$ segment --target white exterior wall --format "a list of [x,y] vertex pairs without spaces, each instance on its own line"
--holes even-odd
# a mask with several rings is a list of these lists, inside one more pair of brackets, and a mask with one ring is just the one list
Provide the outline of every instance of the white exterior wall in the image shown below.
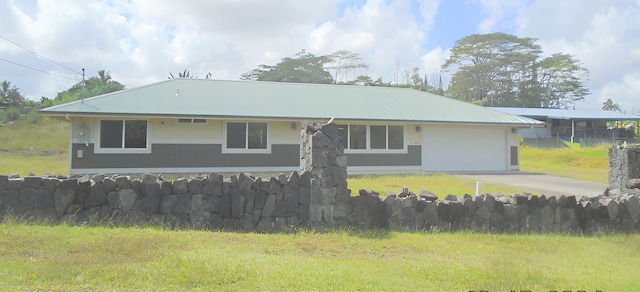
[[472,125],[456,126],[434,125],[422,125],[422,171],[432,172],[481,171],[504,171],[518,169],[509,165],[510,146],[518,144],[517,133],[511,133],[511,128],[503,127],[479,126]]

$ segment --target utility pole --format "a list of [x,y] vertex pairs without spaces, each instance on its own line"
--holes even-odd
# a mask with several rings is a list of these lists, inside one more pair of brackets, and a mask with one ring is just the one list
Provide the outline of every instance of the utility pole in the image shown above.
[[85,70],[86,69],[82,68],[82,88],[81,103],[84,103],[84,99],[85,95],[84,91],[85,83]]

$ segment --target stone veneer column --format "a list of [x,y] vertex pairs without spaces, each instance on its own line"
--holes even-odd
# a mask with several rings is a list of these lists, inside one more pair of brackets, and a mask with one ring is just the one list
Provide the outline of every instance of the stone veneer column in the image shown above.
[[[609,153],[609,190],[620,189],[621,191],[625,191],[629,188],[634,188],[637,181],[640,177],[640,147],[629,147],[625,148],[615,147],[610,148]],[[635,185],[631,187],[630,183]]]
[[347,187],[347,158],[344,154],[344,142],[342,136],[343,131],[334,122],[319,126],[312,124],[304,124],[301,133],[301,171],[311,173],[310,191],[309,220],[312,227],[331,226],[344,226],[347,222],[347,215],[351,213],[350,191]]

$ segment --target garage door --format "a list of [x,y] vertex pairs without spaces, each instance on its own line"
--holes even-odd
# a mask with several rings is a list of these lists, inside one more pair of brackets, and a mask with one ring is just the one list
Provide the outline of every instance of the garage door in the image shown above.
[[503,128],[494,128],[478,127],[474,128],[452,127],[442,127],[426,125],[422,127],[422,166],[424,171],[434,172],[439,171],[503,171],[508,170],[507,154],[507,130]]

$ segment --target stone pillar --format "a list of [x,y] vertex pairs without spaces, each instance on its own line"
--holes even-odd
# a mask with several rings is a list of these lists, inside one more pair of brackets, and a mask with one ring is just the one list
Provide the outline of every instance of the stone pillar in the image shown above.
[[628,189],[638,188],[640,183],[640,147],[637,146],[633,147],[628,147],[624,148],[618,147],[613,147],[609,149],[609,189],[612,190],[618,189],[624,192]]
[[347,158],[344,154],[344,142],[342,136],[343,130],[333,123],[319,126],[312,124],[303,124],[301,135],[301,171],[310,173],[310,192],[309,221],[312,227],[328,226],[328,227],[346,224],[347,215],[351,213],[350,191],[347,187]]

